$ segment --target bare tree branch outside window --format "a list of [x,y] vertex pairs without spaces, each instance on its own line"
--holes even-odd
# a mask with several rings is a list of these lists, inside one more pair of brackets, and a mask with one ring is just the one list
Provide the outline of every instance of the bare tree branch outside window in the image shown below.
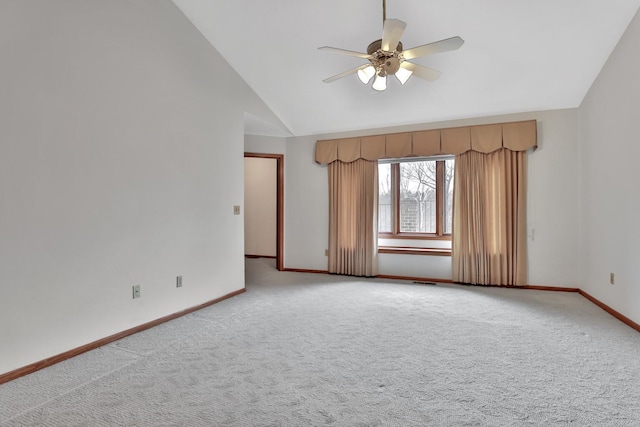
[[[389,163],[380,163],[379,168],[379,232],[385,233],[438,234],[451,234],[454,166],[454,159],[441,160],[404,161]],[[438,208],[438,191],[443,192],[440,201],[442,207]],[[397,192],[397,204],[394,208],[394,192]],[[397,214],[397,225],[394,225],[394,219]],[[394,176],[400,182],[394,183]],[[443,218],[437,218],[440,211]]]

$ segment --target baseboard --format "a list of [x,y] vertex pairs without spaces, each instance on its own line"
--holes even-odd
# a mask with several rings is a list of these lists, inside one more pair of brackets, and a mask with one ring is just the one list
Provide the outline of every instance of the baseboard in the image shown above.
[[508,289],[514,289],[533,290],[546,291],[565,292],[576,293],[580,291],[578,288],[562,287],[545,286],[533,285],[468,285],[471,286],[492,287]]
[[165,316],[138,326],[95,341],[34,363],[0,375],[0,384],[8,382],[71,358],[103,346],[133,334],[137,333],[202,309],[215,304],[219,302],[245,292],[243,288],[202,304]]
[[401,280],[417,282],[426,282],[445,283],[452,284],[453,281],[446,279],[426,278],[422,277],[401,276],[380,274],[374,277],[377,278],[395,280]]
[[510,288],[524,289],[533,290],[549,291],[562,292],[574,292],[576,293],[580,291],[578,288],[562,287],[543,286],[535,285],[526,285],[522,286],[510,286]]
[[257,259],[258,258],[276,259],[278,257],[274,256],[264,255],[248,254],[245,254],[245,258]]
[[626,324],[640,333],[640,324],[637,323],[613,309],[592,296],[586,292],[580,289],[579,291],[580,295],[581,295],[590,301],[622,322]]
[[[380,274],[373,277],[376,278],[394,280],[400,280],[418,282],[429,282],[451,284],[455,284],[455,281],[447,279],[406,276]],[[513,286],[483,285],[478,286],[518,289],[541,290],[546,291],[569,292],[580,292],[578,288],[561,287],[541,286],[535,285]],[[318,270],[302,269],[286,268],[282,271],[320,274],[329,274],[328,270]]]
[[[543,290],[546,291],[573,292],[579,292],[578,288],[559,287],[543,286],[532,285],[516,286],[481,285],[477,285],[484,287],[495,287],[515,289]],[[377,278],[397,280],[404,280],[416,282],[431,282],[436,283],[457,284],[453,281],[448,279],[441,279],[418,277],[388,275],[376,275]]]
[[285,268],[281,271],[290,272],[310,273],[317,274],[329,274],[328,270],[321,270],[303,269],[289,268]]

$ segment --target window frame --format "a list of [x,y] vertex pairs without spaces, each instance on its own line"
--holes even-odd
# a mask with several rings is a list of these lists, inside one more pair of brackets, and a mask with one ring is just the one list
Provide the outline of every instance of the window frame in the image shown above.
[[[445,161],[450,160],[454,160],[456,156],[436,156],[432,157],[420,158],[385,159],[378,162],[380,164],[390,164],[391,217],[392,216],[391,232],[384,232],[378,231],[379,238],[390,239],[442,240],[451,241],[451,233],[444,233],[444,212],[445,196],[444,192],[445,172]],[[400,163],[420,162],[419,161],[436,161],[436,233],[404,232],[400,231]]]

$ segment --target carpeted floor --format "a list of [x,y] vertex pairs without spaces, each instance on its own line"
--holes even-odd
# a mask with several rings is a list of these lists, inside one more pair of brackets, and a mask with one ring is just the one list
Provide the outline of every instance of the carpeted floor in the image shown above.
[[247,292],[208,308],[6,384],[0,386],[0,425],[7,426],[153,426],[174,425],[197,426],[474,426],[541,426],[570,424],[580,426],[640,426],[640,335],[577,294],[443,285],[420,285],[397,281],[356,279],[324,275],[276,272],[270,260],[247,259]]

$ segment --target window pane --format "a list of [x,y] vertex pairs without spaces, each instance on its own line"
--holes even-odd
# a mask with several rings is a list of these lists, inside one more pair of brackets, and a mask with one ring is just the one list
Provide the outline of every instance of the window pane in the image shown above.
[[443,189],[444,187],[444,234],[452,234],[453,195],[455,163],[454,159],[445,160],[445,179]]
[[436,161],[419,161],[417,162],[406,162],[400,163],[400,232],[407,232],[436,233]]
[[378,202],[379,206],[378,219],[378,232],[392,232],[392,218],[391,203],[392,199],[391,192],[391,164],[387,163],[378,165],[379,181],[379,198]]

